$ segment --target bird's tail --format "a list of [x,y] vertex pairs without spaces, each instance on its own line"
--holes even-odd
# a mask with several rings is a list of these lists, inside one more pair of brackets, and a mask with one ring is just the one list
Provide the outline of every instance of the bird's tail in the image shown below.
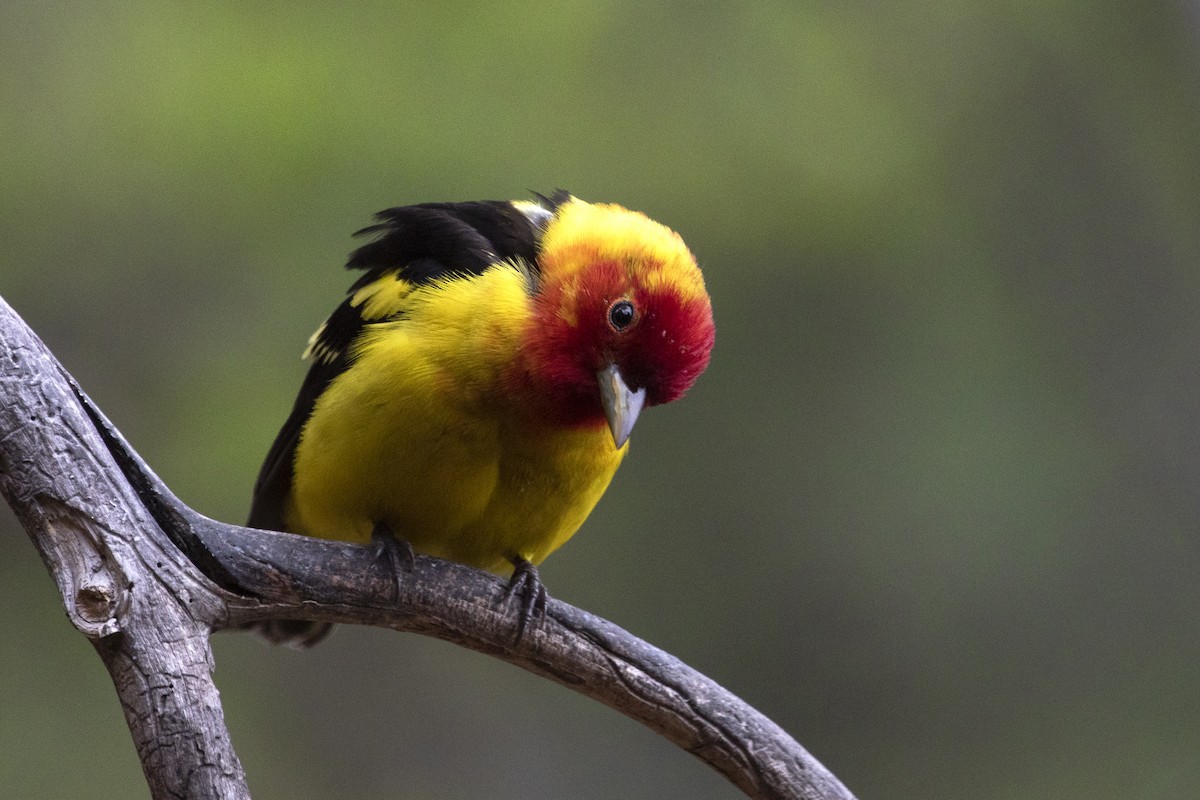
[[283,645],[296,649],[307,649],[323,641],[334,629],[334,623],[301,620],[271,619],[246,623],[237,627],[238,630],[253,631],[275,645]]

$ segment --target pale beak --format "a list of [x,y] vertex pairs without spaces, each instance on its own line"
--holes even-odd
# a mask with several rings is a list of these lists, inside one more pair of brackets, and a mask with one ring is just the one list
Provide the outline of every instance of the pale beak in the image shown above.
[[634,391],[629,389],[615,364],[610,363],[597,373],[603,407],[616,446],[619,450],[628,439],[644,403],[646,392],[645,387]]

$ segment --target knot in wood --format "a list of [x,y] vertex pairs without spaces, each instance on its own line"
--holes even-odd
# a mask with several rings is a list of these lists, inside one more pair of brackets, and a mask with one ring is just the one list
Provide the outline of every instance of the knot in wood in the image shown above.
[[81,618],[90,623],[96,624],[104,622],[112,618],[115,611],[116,599],[111,585],[97,584],[87,584],[78,589],[76,596],[76,607]]

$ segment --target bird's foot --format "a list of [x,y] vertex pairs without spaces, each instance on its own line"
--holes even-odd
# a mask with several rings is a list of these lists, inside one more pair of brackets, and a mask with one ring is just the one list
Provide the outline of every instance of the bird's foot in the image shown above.
[[409,541],[396,537],[389,527],[383,523],[376,523],[371,535],[371,543],[375,561],[386,562],[390,568],[395,580],[397,602],[401,596],[402,575],[406,572],[411,572],[415,566],[415,553]]
[[516,595],[520,606],[515,644],[519,644],[529,624],[536,617],[544,616],[547,603],[547,592],[540,579],[537,568],[528,560],[520,556],[510,556],[509,560],[514,564],[514,570],[504,593],[505,599]]

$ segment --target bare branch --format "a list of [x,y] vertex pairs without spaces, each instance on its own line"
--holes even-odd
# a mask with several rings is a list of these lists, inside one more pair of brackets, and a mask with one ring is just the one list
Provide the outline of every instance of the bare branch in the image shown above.
[[92,641],[113,678],[154,798],[249,798],[244,773],[230,742],[216,688],[211,681],[212,655],[207,638],[213,621],[225,615],[225,598],[162,533],[116,465],[76,397],[65,371],[11,309],[0,299],[0,490],[26,528],[58,585],[68,615],[74,625]]
[[73,624],[92,640],[113,677],[154,797],[248,797],[243,772],[230,743],[210,671],[213,662],[207,635],[213,630],[257,619],[291,618],[374,625],[435,636],[505,660],[585,694],[637,720],[712,765],[750,797],[852,800],[853,794],[777,725],[711,680],[613,624],[553,599],[544,617],[515,645],[516,609],[501,599],[503,585],[495,576],[455,563],[420,556],[399,587],[386,564],[375,559],[370,548],[224,524],[202,517],[175,498],[79,390],[42,344],[0,299],[0,473],[0,488],[26,527],[55,578]]

